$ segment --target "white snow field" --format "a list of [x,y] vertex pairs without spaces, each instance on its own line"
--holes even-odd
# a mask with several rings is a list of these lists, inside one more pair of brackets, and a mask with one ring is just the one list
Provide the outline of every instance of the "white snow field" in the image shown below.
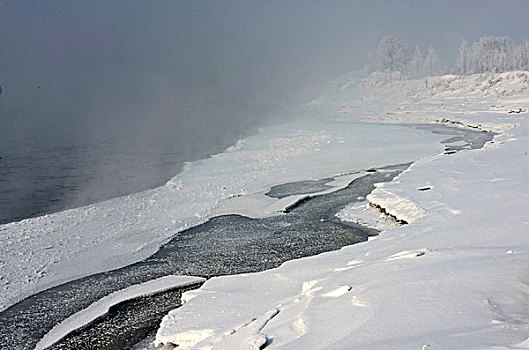
[[356,175],[352,173],[371,167],[407,162],[440,152],[442,136],[402,126],[335,122],[318,120],[295,122],[264,128],[256,135],[243,140],[223,153],[204,160],[187,164],[186,169],[162,187],[88,206],[0,226],[0,311],[34,293],[76,278],[124,266],[148,257],[179,231],[202,222],[215,215],[235,212],[253,216],[276,215],[278,211],[295,201],[299,196],[277,200],[264,195],[271,186],[288,182],[349,174],[330,184],[339,189]]
[[[312,349],[502,349],[529,348],[529,192],[529,78],[527,71],[491,75],[446,76],[415,81],[387,82],[384,76],[373,76],[359,81],[342,79],[308,107],[315,114],[322,110],[337,119],[350,119],[360,116],[366,120],[398,123],[439,121],[461,126],[469,125],[499,132],[497,136],[482,149],[448,154],[440,153],[420,159],[393,181],[379,185],[367,199],[410,224],[388,228],[374,239],[332,252],[288,262],[278,268],[258,273],[209,279],[200,289],[184,293],[185,304],[165,317],[157,333],[156,344],[177,344],[179,349],[257,349],[261,348]],[[353,208],[339,215],[351,219],[359,209]]]

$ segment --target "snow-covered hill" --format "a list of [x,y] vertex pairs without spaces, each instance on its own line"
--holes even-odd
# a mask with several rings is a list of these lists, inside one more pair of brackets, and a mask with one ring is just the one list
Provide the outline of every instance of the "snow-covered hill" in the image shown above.
[[420,159],[391,183],[380,184],[367,199],[408,224],[388,229],[374,239],[336,251],[289,262],[278,268],[260,273],[214,278],[208,281],[198,290],[186,293],[186,304],[165,317],[156,337],[159,344],[177,344],[182,348],[264,348],[313,349],[322,348],[345,349],[444,349],[529,348],[529,326],[529,136],[529,73],[525,72],[464,76],[446,76],[410,81],[393,81],[382,75],[353,80],[343,79],[307,106],[308,114],[330,116],[335,120],[362,119],[366,121],[396,123],[434,122],[494,131],[499,134],[482,149],[455,153],[443,152]]

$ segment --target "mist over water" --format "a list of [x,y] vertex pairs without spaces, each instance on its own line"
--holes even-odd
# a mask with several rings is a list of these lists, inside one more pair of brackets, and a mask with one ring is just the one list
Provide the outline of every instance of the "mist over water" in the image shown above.
[[442,57],[455,57],[462,37],[471,40],[482,35],[507,35],[519,40],[529,4],[523,1],[479,2],[439,1],[338,1],[330,2],[308,1],[263,2],[216,1],[206,2],[180,1],[98,1],[84,2],[20,0],[0,2],[0,160],[0,223],[87,204],[160,185],[180,170],[183,163],[220,152],[237,140],[252,133],[260,126],[296,117],[296,106],[314,95],[331,79],[366,64],[368,52],[373,50],[384,35],[398,32],[404,40],[424,48],[433,43]]
[[18,149],[11,147],[3,157],[0,169],[0,224],[89,204],[159,186],[180,171],[185,162],[201,159],[224,150],[236,139],[244,136],[240,130],[220,130],[215,134],[211,133],[203,142],[197,143],[184,142],[175,135],[161,135],[148,143],[137,143],[117,139],[93,140],[82,142],[62,142],[42,144],[36,143],[18,144]]

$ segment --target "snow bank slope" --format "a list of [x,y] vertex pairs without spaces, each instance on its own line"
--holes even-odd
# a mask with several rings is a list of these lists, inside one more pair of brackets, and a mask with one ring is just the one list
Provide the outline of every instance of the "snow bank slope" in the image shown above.
[[[368,242],[347,247],[339,251],[288,262],[278,268],[260,273],[211,279],[202,288],[187,294],[188,302],[165,317],[157,336],[157,343],[178,343],[184,348],[222,348],[225,341],[237,341],[235,348],[250,348],[253,340],[266,338],[267,348],[400,349],[472,349],[520,347],[529,336],[529,203],[529,122],[527,113],[508,113],[512,110],[528,109],[527,73],[503,73],[491,87],[490,77],[482,76],[437,78],[435,90],[417,88],[422,82],[390,83],[380,87],[372,87],[368,94],[383,96],[385,103],[392,102],[393,112],[369,115],[373,119],[400,122],[409,116],[412,121],[444,118],[467,124],[491,126],[502,133],[480,150],[438,155],[422,159],[392,182],[378,187],[369,199],[386,205],[386,210],[409,218],[413,210],[394,201],[384,200],[391,196],[413,204],[421,211],[411,224],[394,228]],[[270,314],[276,310],[257,331],[246,330],[257,321]],[[315,108],[328,108],[341,105],[335,101],[333,105],[322,102]],[[505,93],[490,93],[495,86],[504,89]],[[476,90],[476,86],[486,86],[485,90]]]

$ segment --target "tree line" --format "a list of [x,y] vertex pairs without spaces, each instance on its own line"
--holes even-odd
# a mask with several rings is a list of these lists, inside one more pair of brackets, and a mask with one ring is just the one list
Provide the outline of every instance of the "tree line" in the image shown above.
[[529,40],[517,44],[507,37],[499,37],[485,36],[472,43],[462,42],[459,50],[459,54],[454,63],[449,64],[441,61],[433,46],[430,46],[427,53],[423,55],[417,46],[411,47],[402,42],[398,35],[394,34],[383,38],[377,48],[369,56],[368,72],[376,72],[399,73],[402,77],[411,79],[446,74],[471,74],[489,72],[502,72],[516,70],[529,70]]

